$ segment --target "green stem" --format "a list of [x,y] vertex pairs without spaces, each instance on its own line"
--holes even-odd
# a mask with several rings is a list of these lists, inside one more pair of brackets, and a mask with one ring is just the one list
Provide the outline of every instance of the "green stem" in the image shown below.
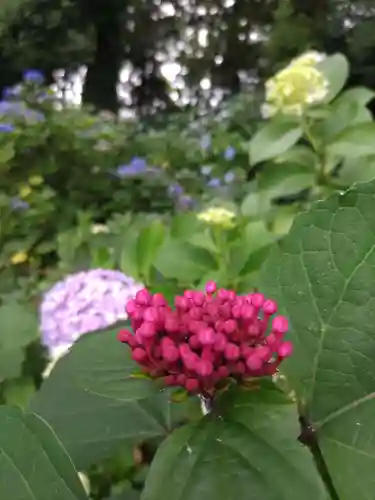
[[325,185],[327,180],[326,178],[326,174],[325,170],[326,164],[325,158],[324,151],[321,150],[320,145],[311,132],[310,124],[308,120],[304,118],[301,125],[305,136],[309,142],[312,148],[318,157],[320,161],[319,162],[319,166],[318,170],[317,179],[319,185]]

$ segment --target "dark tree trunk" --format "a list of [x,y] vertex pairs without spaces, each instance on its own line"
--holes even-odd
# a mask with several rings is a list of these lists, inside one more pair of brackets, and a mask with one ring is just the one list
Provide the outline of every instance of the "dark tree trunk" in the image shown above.
[[88,14],[90,15],[95,32],[95,38],[96,46],[92,61],[88,66],[83,92],[83,103],[92,105],[98,110],[106,110],[117,113],[119,105],[117,94],[117,85],[122,63],[123,50],[122,37],[123,14],[125,1],[120,3],[118,0],[108,0],[104,3],[100,0],[90,1],[88,7]]

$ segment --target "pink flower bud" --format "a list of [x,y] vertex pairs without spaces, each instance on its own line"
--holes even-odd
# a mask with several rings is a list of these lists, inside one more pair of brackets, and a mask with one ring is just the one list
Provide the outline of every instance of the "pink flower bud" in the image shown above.
[[135,300],[132,299],[128,301],[125,306],[125,310],[128,315],[131,316],[133,315],[137,308],[137,305]]
[[128,343],[131,338],[133,337],[132,333],[128,330],[124,329],[119,331],[117,337],[119,341],[124,343]]
[[202,308],[198,307],[194,307],[192,308],[191,308],[188,314],[189,314],[189,318],[193,319],[198,321],[202,319],[203,313]]
[[204,345],[210,345],[214,344],[216,335],[215,336],[215,332],[212,328],[209,327],[202,329],[198,332],[198,338],[201,344]]
[[188,392],[195,393],[198,391],[199,387],[199,383],[197,379],[189,378],[186,380],[185,387]]
[[211,375],[213,371],[213,364],[209,361],[205,360],[201,360],[198,364],[197,362],[196,370],[199,375],[203,377],[207,377]]
[[164,322],[165,328],[165,330],[169,333],[174,333],[179,331],[180,324],[177,318],[171,315],[170,315],[166,317]]
[[228,341],[227,340],[224,334],[220,333],[216,334],[215,342],[213,346],[214,351],[217,352],[222,352],[224,351]]
[[263,345],[255,348],[255,353],[260,359],[264,361],[268,361],[270,358],[272,354],[272,353],[269,347],[264,345]]
[[201,346],[201,344],[199,340],[197,335],[192,335],[189,339],[189,345],[191,348],[196,350],[197,349]]
[[205,296],[203,292],[199,291],[195,292],[193,297],[192,299],[195,305],[197,306],[201,306],[204,304],[205,300]]
[[278,349],[278,353],[281,358],[285,358],[291,356],[293,352],[293,344],[289,341],[285,341],[280,345]]
[[181,310],[186,311],[189,309],[189,300],[184,297],[180,296],[176,296],[174,301],[175,305],[176,308]]
[[137,362],[141,363],[145,361],[148,357],[146,351],[140,348],[135,348],[132,352],[132,359]]
[[146,289],[141,289],[143,290],[139,290],[136,294],[135,299],[136,304],[141,305],[149,305],[149,304],[151,300],[151,296],[150,292]]
[[251,298],[251,302],[254,307],[258,309],[261,308],[264,303],[265,299],[264,295],[260,293],[254,293]]
[[275,301],[268,299],[264,301],[264,303],[262,308],[265,314],[268,315],[272,315],[276,313],[277,311],[277,305]]
[[205,290],[207,294],[211,295],[216,292],[217,287],[216,283],[213,281],[208,281],[205,286]]
[[235,361],[239,359],[240,355],[240,349],[237,345],[232,343],[228,343],[225,348],[224,354],[226,359],[229,361]]
[[187,378],[185,374],[182,373],[177,376],[177,384],[181,386],[185,386],[185,385]]
[[251,337],[259,337],[260,333],[261,335],[262,328],[261,330],[261,325],[257,322],[258,323],[253,323],[248,326],[247,331],[248,335]]
[[151,338],[155,336],[157,332],[156,329],[155,324],[150,322],[144,322],[137,331],[137,334],[144,338]]
[[202,353],[201,358],[208,361],[213,362],[214,358],[214,354],[212,350],[212,346],[211,345],[209,346],[204,346],[202,350]]
[[231,318],[232,311],[231,310],[231,305],[228,303],[226,303],[221,305],[220,304],[218,312],[221,318],[225,319],[226,320]]
[[273,318],[272,323],[272,331],[276,333],[285,333],[288,331],[289,327],[287,318],[283,316],[277,316]]
[[252,305],[246,304],[241,307],[241,315],[244,320],[250,320],[254,318],[256,313],[255,309]]
[[237,330],[237,323],[236,321],[232,319],[229,319],[225,321],[223,325],[223,330],[225,333],[229,335],[233,333]]
[[164,381],[165,385],[170,386],[176,385],[177,383],[177,377],[174,375],[168,375],[164,377]]
[[226,378],[228,377],[230,372],[229,371],[227,367],[222,365],[218,368],[217,372],[220,378]]
[[242,308],[240,304],[235,304],[232,308],[232,314],[233,318],[238,319],[242,317]]
[[235,366],[234,373],[241,375],[244,375],[246,372],[246,368],[245,364],[241,361],[238,361]]
[[151,302],[152,306],[157,307],[167,306],[168,305],[167,301],[163,295],[164,294],[159,293],[155,293],[152,297]]
[[263,366],[263,362],[256,354],[252,354],[248,359],[247,357],[246,364],[250,371],[257,371]]
[[158,313],[157,309],[153,307],[146,308],[143,314],[143,319],[148,322],[156,322],[158,319]]
[[170,345],[162,348],[162,355],[164,359],[170,363],[174,363],[175,362],[179,359],[180,355],[179,350],[174,345]]

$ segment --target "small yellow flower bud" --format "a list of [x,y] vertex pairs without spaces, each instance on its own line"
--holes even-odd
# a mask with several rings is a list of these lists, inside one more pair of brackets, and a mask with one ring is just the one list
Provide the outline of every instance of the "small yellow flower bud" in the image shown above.
[[43,183],[44,180],[43,179],[41,176],[33,176],[29,178],[29,184],[32,186],[37,186]]
[[95,224],[91,226],[91,232],[92,234],[107,233],[109,232],[109,228],[106,225],[102,224]]
[[31,194],[32,190],[30,186],[26,185],[22,186],[21,185],[19,192],[19,196],[22,198],[26,198]]
[[22,252],[18,252],[12,255],[10,259],[11,263],[14,265],[20,264],[26,262],[28,259],[28,255],[26,252],[20,251]]
[[234,212],[231,211],[224,208],[218,207],[214,207],[209,209],[198,214],[197,217],[200,220],[209,224],[219,226],[225,229],[229,229],[235,226],[234,220],[236,216]]

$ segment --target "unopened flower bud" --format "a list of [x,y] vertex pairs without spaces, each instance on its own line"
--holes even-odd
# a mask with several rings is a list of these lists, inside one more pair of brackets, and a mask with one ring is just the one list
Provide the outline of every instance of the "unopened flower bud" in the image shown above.
[[279,346],[278,351],[279,356],[282,358],[288,357],[292,355],[293,351],[293,346],[291,342],[289,341],[285,341]]
[[287,332],[289,327],[287,318],[283,316],[276,316],[272,321],[272,331],[276,333],[285,333]]
[[201,344],[204,345],[211,345],[215,343],[215,332],[212,328],[206,327],[208,328],[201,329],[198,334],[198,338]]
[[214,281],[210,281],[208,282],[207,282],[205,287],[206,293],[210,295],[216,292],[217,286],[215,282]]
[[151,299],[151,294],[145,289],[141,289],[143,290],[139,290],[136,294],[135,299],[136,304],[141,305],[147,305],[150,303]]

